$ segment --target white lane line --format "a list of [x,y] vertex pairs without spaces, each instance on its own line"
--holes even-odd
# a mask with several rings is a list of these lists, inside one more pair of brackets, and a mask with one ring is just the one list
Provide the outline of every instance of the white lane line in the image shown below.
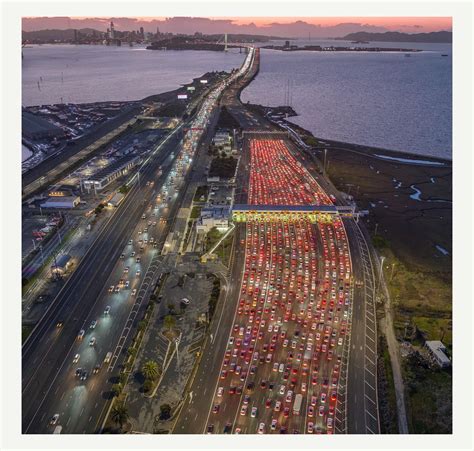
[[373,416],[370,412],[366,410],[366,414],[367,414],[376,421],[377,421],[377,418]]
[[84,407],[83,407],[79,416],[83,416],[82,415],[84,411]]
[[369,387],[375,391],[375,388],[370,384],[369,383],[367,380],[365,382]]
[[[372,402],[375,406],[376,405],[374,400],[366,394],[365,393],[365,398]],[[367,409],[366,410],[367,412]]]

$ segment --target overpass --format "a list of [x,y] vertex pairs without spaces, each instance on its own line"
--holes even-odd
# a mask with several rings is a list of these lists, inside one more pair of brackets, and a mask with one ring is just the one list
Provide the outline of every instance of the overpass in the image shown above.
[[335,217],[349,217],[358,220],[359,214],[354,206],[318,205],[305,205],[301,206],[295,205],[251,205],[237,204],[233,206],[231,213],[233,222],[262,221],[260,222],[277,221],[289,222],[301,220],[309,220],[311,223],[332,221]]

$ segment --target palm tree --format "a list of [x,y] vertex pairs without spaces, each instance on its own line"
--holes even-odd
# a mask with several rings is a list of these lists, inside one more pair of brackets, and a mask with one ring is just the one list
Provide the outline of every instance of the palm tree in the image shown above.
[[167,315],[164,319],[164,323],[165,327],[169,330],[171,330],[174,328],[175,324],[175,319],[173,316],[169,315]]
[[158,374],[159,371],[157,362],[151,360],[147,360],[144,364],[142,368],[142,372],[146,379],[154,380],[157,378]]
[[111,416],[112,420],[117,424],[120,425],[120,429],[122,429],[123,425],[127,421],[129,417],[128,410],[124,403],[120,403],[122,404],[118,404],[112,409]]

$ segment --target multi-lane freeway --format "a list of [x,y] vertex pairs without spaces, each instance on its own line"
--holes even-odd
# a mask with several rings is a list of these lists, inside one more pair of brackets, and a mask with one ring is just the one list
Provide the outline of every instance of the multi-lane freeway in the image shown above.
[[[103,363],[107,353],[114,350],[133,303],[134,291],[139,289],[142,278],[157,249],[151,245],[145,246],[138,241],[152,238],[156,241],[162,240],[166,227],[165,219],[174,213],[172,202],[177,198],[171,190],[167,209],[163,208],[158,219],[141,220],[143,214],[151,216],[147,210],[159,192],[177,155],[173,154],[179,143],[180,135],[177,129],[160,146],[141,169],[140,182],[133,185],[125,199],[99,234],[96,240],[29,338],[23,347],[22,362],[23,433],[43,433],[49,430],[49,417],[59,412],[64,431],[94,432],[98,430],[104,407],[110,398],[105,381],[114,376],[103,366],[96,375],[93,371],[94,367]],[[74,374],[78,366],[89,373],[85,381]],[[110,286],[119,284],[121,278],[124,286],[109,292]],[[96,337],[95,345],[89,346],[91,337]],[[85,331],[84,337],[77,338],[81,329]],[[107,306],[111,307],[110,314],[104,315]],[[98,324],[93,328],[89,327],[94,319]],[[133,251],[140,259],[139,263],[132,255]],[[80,355],[78,362],[74,362],[76,354]]]

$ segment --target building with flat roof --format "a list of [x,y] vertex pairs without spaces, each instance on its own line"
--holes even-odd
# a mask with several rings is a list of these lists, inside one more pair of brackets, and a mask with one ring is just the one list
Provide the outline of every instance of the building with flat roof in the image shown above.
[[196,221],[196,231],[205,233],[209,232],[212,228],[216,228],[222,232],[227,231],[229,227],[230,209],[228,206],[216,207],[206,207],[201,210],[201,214],[200,218]]
[[118,192],[109,200],[107,204],[112,207],[117,207],[122,201],[124,197],[124,194]]
[[71,261],[71,256],[67,254],[62,254],[61,256],[57,257],[55,263],[54,261],[51,267],[51,271],[53,274],[60,275],[64,275],[64,274],[70,266],[72,262]]
[[44,202],[40,204],[40,208],[64,209],[71,209],[77,207],[80,203],[80,196],[51,196]]
[[108,166],[100,170],[95,174],[83,182],[84,188],[90,191],[91,189],[100,190],[104,188],[114,180],[126,174],[140,162],[140,156],[136,155],[127,155],[117,160]]
[[22,111],[22,132],[23,136],[32,140],[47,138],[51,138],[60,137],[64,135],[63,129],[38,116],[26,111]]
[[431,341],[425,341],[425,347],[428,351],[431,361],[436,364],[442,368],[446,368],[451,366],[451,361],[445,352],[446,348],[442,342],[438,340]]

